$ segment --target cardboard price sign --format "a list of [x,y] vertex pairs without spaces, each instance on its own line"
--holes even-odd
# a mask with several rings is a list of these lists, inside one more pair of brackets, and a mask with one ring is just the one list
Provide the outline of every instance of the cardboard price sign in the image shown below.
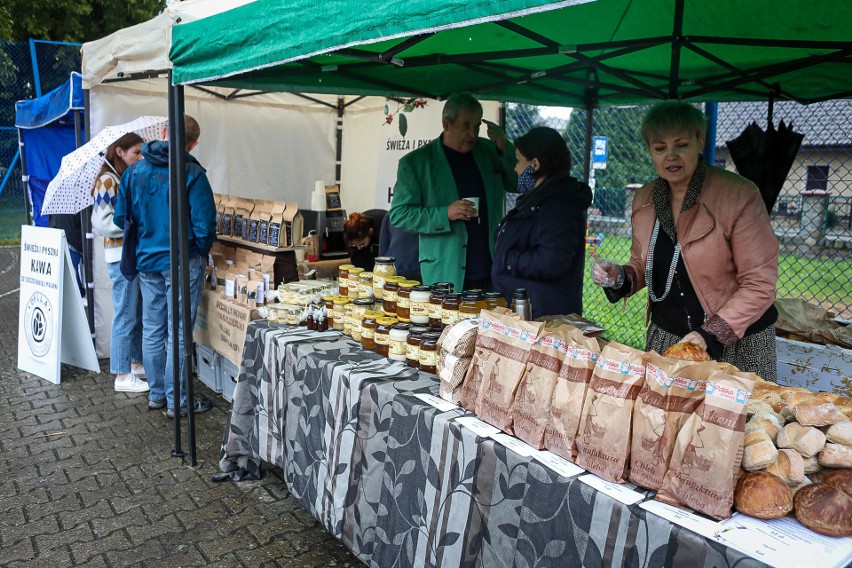
[[194,335],[195,341],[210,346],[217,352],[237,366],[241,363],[247,328],[250,322],[259,318],[257,310],[238,303],[212,291],[204,290],[199,308]]

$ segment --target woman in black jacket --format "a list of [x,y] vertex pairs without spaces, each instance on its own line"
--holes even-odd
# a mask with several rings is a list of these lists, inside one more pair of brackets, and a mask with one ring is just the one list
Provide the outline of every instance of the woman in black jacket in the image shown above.
[[521,194],[514,209],[510,210],[497,229],[492,277],[494,288],[509,299],[515,288],[527,288],[531,299],[533,317],[582,312],[582,301],[585,249],[586,211],[593,199],[589,187],[570,176],[571,154],[559,132],[547,127],[536,127],[515,141],[519,190]]

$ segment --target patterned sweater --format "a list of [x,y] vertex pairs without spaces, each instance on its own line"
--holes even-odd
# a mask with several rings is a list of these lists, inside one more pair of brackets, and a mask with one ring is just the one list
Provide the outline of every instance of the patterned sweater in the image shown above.
[[116,226],[113,222],[113,218],[119,182],[119,178],[113,172],[106,172],[100,176],[96,183],[93,193],[92,223],[94,231],[104,237],[105,261],[109,263],[120,262],[122,254],[123,228]]

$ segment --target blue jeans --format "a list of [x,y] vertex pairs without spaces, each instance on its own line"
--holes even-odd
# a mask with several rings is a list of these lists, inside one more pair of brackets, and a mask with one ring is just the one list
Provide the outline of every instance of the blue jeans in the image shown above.
[[111,332],[110,355],[110,371],[114,374],[126,374],[131,372],[131,363],[142,363],[142,306],[139,280],[128,281],[120,272],[120,262],[107,263],[107,271],[112,281],[112,294],[114,310]]
[[[143,356],[149,387],[149,401],[159,401],[165,399],[169,409],[174,406],[173,358],[171,352],[172,341],[171,337],[172,327],[171,274],[168,270],[163,272],[143,273],[138,274],[143,302],[143,337],[142,344]],[[197,309],[200,302],[206,257],[196,256],[189,259],[190,303],[191,324],[194,328]],[[178,343],[180,363],[180,406],[185,406],[187,402],[186,387],[183,365],[184,361],[183,322],[181,317],[178,335]],[[184,303],[181,296],[179,302]]]

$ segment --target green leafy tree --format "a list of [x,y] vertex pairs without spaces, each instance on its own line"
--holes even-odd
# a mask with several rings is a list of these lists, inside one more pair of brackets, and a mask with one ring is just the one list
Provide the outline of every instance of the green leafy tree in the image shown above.
[[541,125],[542,121],[538,106],[518,103],[510,103],[507,108],[506,117],[506,133],[511,141],[521,136],[534,126]]
[[0,39],[25,40],[29,38],[71,42],[84,42],[100,38],[117,30],[149,19],[161,11],[165,5],[165,0],[5,0],[5,6],[0,9]]

